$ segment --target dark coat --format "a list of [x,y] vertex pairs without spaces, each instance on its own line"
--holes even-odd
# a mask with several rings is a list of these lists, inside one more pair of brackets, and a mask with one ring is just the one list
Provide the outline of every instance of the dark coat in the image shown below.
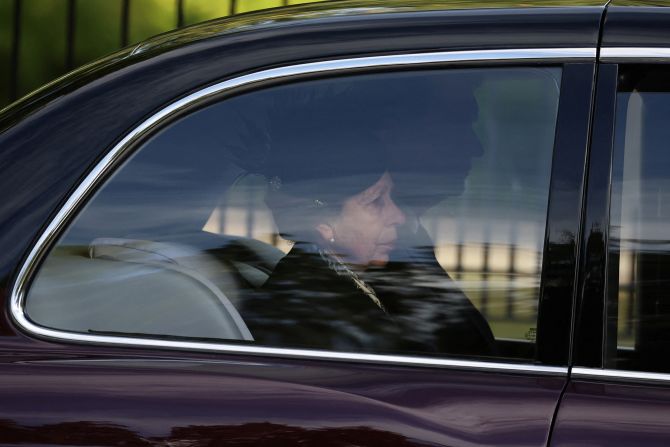
[[493,334],[486,321],[437,263],[431,250],[422,260],[419,252],[414,256],[416,262],[391,262],[383,268],[371,269],[358,276],[372,289],[381,302],[383,309],[352,280],[351,276],[337,271],[331,260],[311,244],[297,244],[279,263],[262,290],[248,297],[242,306],[241,313],[257,343],[271,346],[305,348],[374,353],[493,355]]

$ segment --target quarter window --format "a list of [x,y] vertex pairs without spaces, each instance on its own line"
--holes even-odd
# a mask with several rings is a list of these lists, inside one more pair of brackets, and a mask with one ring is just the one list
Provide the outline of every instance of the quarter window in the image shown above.
[[506,68],[407,71],[335,77],[273,86],[227,98],[165,126],[130,156],[80,213],[44,261],[27,296],[26,313],[37,324],[65,331],[102,335],[176,339],[369,353],[488,358],[533,359],[542,258],[561,70],[553,67]]
[[667,81],[670,75],[667,67],[655,66],[629,66],[621,69],[617,99],[612,181],[609,253],[609,283],[606,367],[659,372],[670,372],[670,300],[667,292],[670,285],[670,153],[667,146],[670,139],[670,86]]

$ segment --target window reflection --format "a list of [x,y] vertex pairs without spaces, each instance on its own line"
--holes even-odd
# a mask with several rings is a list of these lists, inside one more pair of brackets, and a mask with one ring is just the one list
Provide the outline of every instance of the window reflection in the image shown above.
[[27,310],[33,319],[47,326],[88,333],[229,340],[273,346],[330,349],[359,352],[483,356],[532,359],[553,144],[561,73],[559,68],[500,68],[413,71],[305,81],[246,93],[198,111],[158,133],[119,170],[80,215],[47,260],[30,293]]
[[609,247],[611,286],[607,305],[609,328],[608,338],[607,366],[614,368],[670,372],[670,302],[667,298],[670,274],[670,232],[667,227],[670,216],[670,158],[666,143],[670,135],[667,123],[670,118],[670,95],[667,91],[668,69],[660,66],[629,66],[622,70],[617,98],[616,123],[613,161]]
[[[553,129],[558,95],[556,78],[543,73],[539,78],[529,80],[525,88],[534,89],[549,88],[553,95],[539,95],[530,97],[501,98],[502,92],[517,84],[518,80],[473,82],[471,87],[476,85],[479,102],[509,113],[510,108],[516,110],[516,121],[505,114],[506,123],[497,123],[502,117],[487,108],[484,114],[474,113],[468,117],[472,121],[449,129],[455,134],[463,133],[463,128],[480,128],[477,142],[489,140],[477,166],[461,166],[458,176],[442,175],[452,183],[440,194],[448,199],[432,200],[430,208],[423,207],[420,221],[412,209],[404,211],[425,229],[437,263],[450,274],[454,285],[465,292],[481,313],[489,319],[497,336],[502,338],[529,339],[534,331],[547,194]],[[218,208],[210,217],[205,229],[211,231],[260,238],[288,252],[292,243],[278,236],[272,215],[263,202],[266,187],[263,177],[245,180],[248,189],[237,198]],[[409,198],[431,201],[428,197],[435,194],[436,181],[423,183],[432,185],[422,190],[418,187],[422,182],[407,178],[411,172],[404,172],[404,185],[415,185],[411,191],[403,191]],[[542,147],[546,149],[527,154],[522,171],[508,159],[522,145],[529,149]],[[415,143],[417,131],[394,135],[401,143],[405,137],[408,147]],[[539,116],[535,111],[541,105],[552,112]],[[465,182],[472,169],[475,178],[466,188]],[[510,171],[504,172],[498,165],[502,159]],[[244,210],[244,200],[250,200],[250,210]],[[444,166],[445,171],[453,172],[452,166]],[[424,176],[433,174],[429,171],[419,173]],[[429,132],[421,136],[430,140]],[[486,132],[495,132],[496,139]]]

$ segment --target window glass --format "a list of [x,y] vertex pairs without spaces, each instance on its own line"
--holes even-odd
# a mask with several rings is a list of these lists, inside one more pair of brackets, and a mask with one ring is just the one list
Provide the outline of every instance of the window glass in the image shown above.
[[607,345],[607,367],[614,368],[666,372],[670,372],[670,300],[667,295],[670,285],[670,153],[667,146],[670,139],[670,86],[669,82],[670,70],[662,66],[632,66],[621,69],[617,98],[615,140],[613,159],[609,253],[609,284]]
[[509,68],[421,70],[336,77],[274,86],[228,98],[179,119],[153,136],[109,179],[63,235],[38,272],[26,302],[26,314],[39,325],[82,333],[200,340],[295,348],[437,356],[444,355],[533,359],[542,255],[561,68]]

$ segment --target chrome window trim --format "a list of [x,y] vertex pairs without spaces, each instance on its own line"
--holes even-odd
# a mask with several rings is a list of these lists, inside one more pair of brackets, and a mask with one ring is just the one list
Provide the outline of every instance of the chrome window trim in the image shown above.
[[97,344],[180,349],[285,357],[367,362],[386,364],[457,368],[551,375],[567,375],[568,367],[559,367],[477,360],[462,360],[394,355],[366,354],[316,350],[276,348],[220,343],[210,343],[142,338],[104,336],[63,331],[40,326],[32,322],[24,312],[24,303],[27,289],[34,272],[53,241],[72,216],[105,175],[135,143],[161,124],[161,122],[188,107],[201,103],[234,89],[266,81],[310,74],[333,73],[345,70],[439,64],[481,62],[563,62],[573,60],[596,60],[596,48],[547,48],[543,49],[515,49],[436,52],[351,58],[299,64],[264,70],[226,80],[200,90],[174,102],[151,116],[130,132],[94,167],[68,199],[34,245],[24,261],[12,286],[11,294],[10,313],[19,327],[31,334],[48,339]]
[[633,381],[656,382],[670,382],[670,374],[664,373],[657,373],[637,371],[623,370],[603,369],[579,367],[573,367],[571,371],[571,376],[574,378],[591,379],[606,379],[616,381],[624,381],[629,382]]
[[656,47],[606,47],[601,49],[599,59],[602,62],[629,62],[632,60],[670,60],[670,48]]

